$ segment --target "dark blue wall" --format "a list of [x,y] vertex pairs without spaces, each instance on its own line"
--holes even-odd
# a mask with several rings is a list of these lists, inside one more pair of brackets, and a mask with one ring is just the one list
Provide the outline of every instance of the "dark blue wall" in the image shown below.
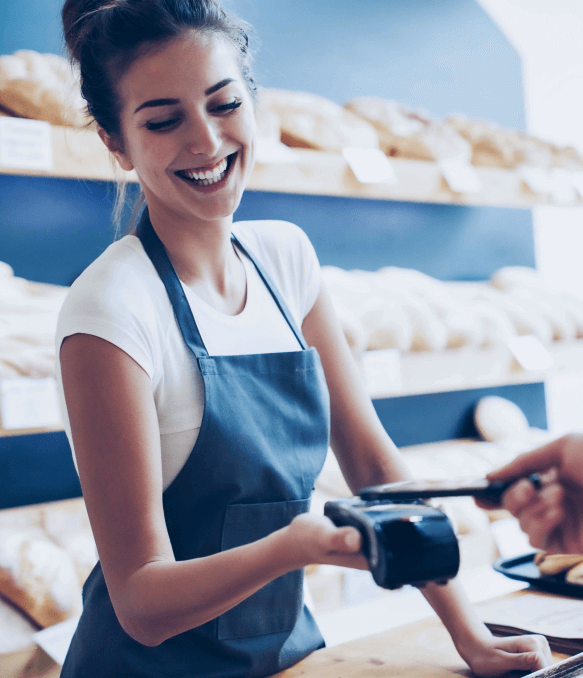
[[[524,115],[519,57],[491,19],[474,0],[224,0],[224,5],[254,25],[260,47],[256,56],[256,70],[259,82],[266,86],[311,91],[341,102],[358,95],[381,95],[427,110],[439,117],[458,112],[517,128],[524,128]],[[63,0],[1,0],[0,5],[0,54],[24,48],[60,53],[62,48],[59,15]]]
[[[517,128],[525,128],[519,57],[475,0],[225,0],[256,27],[261,44],[256,60],[257,79],[266,86],[311,91],[341,102],[358,95],[381,95],[424,109],[439,117],[457,112]],[[310,235],[322,263],[370,269],[388,265],[415,267],[441,279],[485,279],[499,266],[535,264],[531,214],[526,210],[422,204],[249,192],[245,195],[235,218],[277,218],[295,221]],[[0,259],[13,265],[17,274],[35,280],[68,284],[113,240],[110,212],[115,192],[111,183],[0,176]],[[63,433],[42,437],[0,439],[0,461],[11,459],[6,480],[13,494],[6,494],[9,504],[38,502],[78,494],[79,488]],[[470,412],[482,390],[377,401],[376,406],[384,425],[401,445],[472,434]],[[58,53],[62,50],[58,16],[63,0],[0,0],[0,54],[25,48]],[[516,400],[527,412],[532,425],[544,427],[544,387],[540,384],[487,390]]]

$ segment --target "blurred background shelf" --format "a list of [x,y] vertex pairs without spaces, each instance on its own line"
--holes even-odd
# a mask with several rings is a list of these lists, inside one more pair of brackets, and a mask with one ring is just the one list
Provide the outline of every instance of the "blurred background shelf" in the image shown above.
[[[289,194],[329,196],[444,204],[497,206],[501,207],[530,208],[536,205],[557,204],[549,193],[534,193],[524,182],[518,170],[481,167],[473,168],[483,188],[477,193],[454,193],[443,177],[439,164],[427,161],[398,158],[390,159],[396,178],[396,183],[361,184],[356,178],[342,154],[285,147],[285,158],[272,161],[258,160],[248,183],[248,190]],[[125,180],[137,184],[136,172],[125,172],[115,165],[95,131],[67,127],[51,126],[54,166],[51,171],[20,169],[0,165],[0,174],[109,181]],[[583,205],[581,197],[574,195],[572,200],[563,204]]]
[[382,365],[382,356],[374,357],[375,351],[370,351],[363,355],[362,364],[368,391],[373,399],[381,399],[415,395],[430,394],[520,384],[535,384],[560,374],[574,374],[583,372],[583,340],[571,341],[558,341],[546,347],[553,358],[553,366],[545,370],[524,370],[514,359],[509,349],[503,346],[489,349],[464,349],[448,350],[439,353],[423,352],[402,354],[397,360],[389,352],[385,371]]

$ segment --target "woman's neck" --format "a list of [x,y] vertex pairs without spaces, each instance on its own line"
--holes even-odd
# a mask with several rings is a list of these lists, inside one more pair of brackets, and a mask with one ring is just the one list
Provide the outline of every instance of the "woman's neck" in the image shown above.
[[246,280],[244,267],[231,242],[232,216],[212,221],[194,221],[160,209],[155,205],[148,205],[149,214],[152,225],[164,246],[179,278],[183,282],[210,305],[221,312],[233,315],[244,309],[246,294]]

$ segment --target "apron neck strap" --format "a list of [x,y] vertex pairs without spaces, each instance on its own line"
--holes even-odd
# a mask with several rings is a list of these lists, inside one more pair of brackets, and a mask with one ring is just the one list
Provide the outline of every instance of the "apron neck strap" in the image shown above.
[[292,315],[272,280],[258,260],[250,251],[249,249],[242,245],[239,239],[233,233],[230,238],[250,260],[254,265],[291,329],[301,346],[304,350],[309,349],[300,329],[298,328]]
[[181,283],[161,241],[152,226],[149,218],[148,209],[145,208],[136,229],[136,233],[155,268],[165,287],[173,308],[176,319],[184,340],[189,348],[197,358],[208,357],[208,353],[204,344]]
[[[152,262],[165,287],[175,314],[177,322],[185,342],[196,357],[208,357],[208,352],[204,344],[181,283],[162,243],[151,224],[147,208],[145,208],[135,232],[142,243],[146,253]],[[251,261],[261,277],[302,348],[306,351],[308,347],[301,331],[297,326],[290,311],[270,277],[254,255],[232,234],[231,239]]]

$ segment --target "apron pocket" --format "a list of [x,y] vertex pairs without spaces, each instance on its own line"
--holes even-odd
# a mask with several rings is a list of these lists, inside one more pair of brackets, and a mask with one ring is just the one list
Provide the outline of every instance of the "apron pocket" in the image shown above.
[[[303,608],[303,581],[304,571],[302,569],[290,572],[272,581],[224,614],[218,617],[218,638],[222,640],[258,636],[289,631],[293,629]],[[256,541],[289,524],[294,517],[309,510],[310,499],[285,502],[250,504],[235,504],[227,506],[224,523],[221,547],[223,551]]]

